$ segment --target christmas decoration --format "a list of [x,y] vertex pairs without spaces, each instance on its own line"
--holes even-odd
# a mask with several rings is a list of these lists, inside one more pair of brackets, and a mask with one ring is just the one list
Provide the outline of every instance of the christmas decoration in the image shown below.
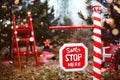
[[112,70],[120,70],[120,46],[119,41],[116,45],[112,44],[110,45],[111,51],[111,59],[109,68]]
[[[28,56],[30,53],[34,54],[37,67],[38,65],[38,58],[36,45],[36,41],[35,40],[33,27],[32,22],[31,14],[32,13],[28,12],[28,26],[27,27],[22,25],[23,26],[18,26],[18,29],[16,26],[16,18],[14,14],[13,17],[13,23],[12,38],[12,58],[14,61],[14,56],[17,55],[18,59],[18,67],[21,68],[20,56],[22,55],[26,55],[26,63],[28,60]],[[20,50],[20,44],[19,46],[20,42],[24,43],[25,41],[25,45],[26,49],[25,51]],[[20,34],[23,35],[27,35],[25,37],[21,37]],[[32,49],[30,51],[29,49],[30,45]]]
[[[101,63],[102,55],[101,48],[102,50],[101,36],[101,28],[102,30],[101,21],[101,16],[100,18],[101,10],[101,6],[97,5],[95,6],[93,6],[93,10],[94,14],[93,12],[94,17],[93,15],[94,23],[94,28],[93,26],[94,30],[93,29],[94,36],[94,40],[93,38],[94,42],[94,48],[93,46],[94,50],[94,59],[93,62],[94,60],[93,64],[94,62],[93,67],[93,80],[99,79],[98,80],[101,78]],[[66,26],[58,26],[58,28],[56,26],[56,28],[53,26],[49,28],[52,29],[59,29],[72,28],[80,28],[81,27],[82,28],[89,28],[87,27],[83,27],[79,26],[79,27],[75,27],[69,26],[70,27]]]
[[40,56],[40,62],[47,63],[53,60],[55,60],[55,55],[53,53],[53,46],[49,44],[51,43],[47,38],[44,42],[44,48],[42,50],[42,54]]
[[[103,54],[102,58],[104,63],[106,62],[110,62],[111,58],[111,52],[110,54],[111,49],[110,46],[107,46],[103,47]],[[102,62],[101,67],[103,64]]]
[[2,68],[7,67],[5,68],[10,67],[11,67],[13,63],[13,62],[9,60],[4,60],[6,61],[0,62],[0,68]]
[[[30,10],[33,15],[33,23],[35,35],[36,42],[37,46],[43,46],[43,42],[48,38],[52,40],[56,47],[60,46],[66,42],[70,42],[71,41],[71,37],[73,39],[75,39],[75,34],[79,34],[78,35],[75,42],[87,41],[84,39],[82,40],[78,39],[81,35],[85,35],[83,34],[74,33],[77,32],[76,29],[71,31],[69,30],[59,30],[49,31],[48,28],[50,26],[57,26],[55,25],[59,24],[59,18],[61,21],[61,17],[66,16],[67,16],[68,18],[62,18],[63,21],[64,19],[64,24],[61,25],[72,25],[72,23],[76,24],[89,24],[89,25],[93,24],[91,15],[93,12],[92,13],[92,8],[91,1],[96,2],[94,1],[98,1],[102,3],[100,4],[103,5],[109,10],[107,12],[110,16],[105,17],[108,19],[111,17],[115,20],[116,27],[112,27],[108,26],[108,23],[105,23],[102,28],[102,38],[103,46],[108,46],[111,42],[115,44],[114,40],[118,40],[120,37],[119,38],[120,32],[119,26],[120,24],[120,14],[119,16],[120,10],[120,0],[77,0],[78,1],[73,0],[67,1],[61,0],[55,1],[57,0],[1,0],[0,5],[1,5],[0,10],[1,14],[0,15],[0,50],[1,50],[7,45],[9,48],[9,52],[7,53],[10,53],[11,47],[10,49],[11,43],[11,33],[13,26],[11,26],[12,22],[11,18],[13,13],[15,14],[18,19],[17,20],[18,25],[22,27],[28,25],[25,23],[27,23],[25,19],[26,17],[26,13]],[[101,78],[103,78],[106,80],[110,80],[108,79],[114,80],[118,80],[119,78],[118,74],[115,76],[111,70],[111,75],[105,75]],[[112,55],[111,60],[111,64],[114,64],[114,68],[116,60],[119,60],[119,57],[115,57],[116,53],[114,51],[115,55]],[[58,71],[58,73],[57,77],[60,79],[68,79],[65,75],[65,77],[62,75],[61,77],[61,74],[64,74],[64,72],[60,73],[60,71]],[[53,4],[57,6],[55,7],[52,6],[50,9],[50,5],[47,3],[50,1],[60,3],[59,5],[55,4]],[[79,75],[72,78],[70,76],[69,79],[78,79],[78,78],[83,79],[87,80],[83,74],[82,78]],[[1,78],[2,76],[0,78],[1,80],[3,79],[7,79],[11,78],[10,80],[14,78],[12,76],[12,78],[8,75],[7,75],[4,77],[8,76],[8,78]],[[48,47],[43,50],[43,51],[47,50],[47,55],[49,50],[50,51],[52,50],[47,48],[49,47],[47,46],[45,47]],[[86,7],[87,12],[81,11],[82,7],[83,8],[84,5],[84,7],[84,11]],[[88,13],[88,17],[86,17],[85,18],[84,13]],[[30,41],[34,41],[34,39],[30,37]],[[23,79],[23,76],[22,75],[18,77],[22,79]],[[86,42],[90,43],[90,41],[91,38]],[[68,8],[67,6],[69,6],[69,9],[71,12],[67,10]],[[80,20],[81,20],[82,18],[82,22],[76,22]],[[104,69],[103,68],[103,72],[108,70]],[[78,9],[77,10],[77,5],[80,8]],[[54,10],[56,15],[54,17]],[[90,32],[88,31],[86,31],[86,34]],[[46,52],[42,55],[45,55],[46,57]],[[48,58],[44,58],[42,59],[46,59],[42,61],[44,61]],[[88,1],[86,4],[83,2]],[[75,15],[74,15],[74,11],[77,14]],[[73,15],[73,16],[69,16],[68,13],[71,15]],[[77,4],[82,4],[83,6],[79,5]],[[21,47],[24,44],[20,44]],[[37,72],[43,75],[43,73]],[[102,74],[107,74],[108,72],[104,73]],[[91,77],[87,75],[86,75],[86,77]],[[112,47],[111,50],[114,48],[116,47]],[[20,1],[16,3],[15,1]],[[53,69],[50,69],[50,71],[52,70],[53,72]],[[3,73],[1,69],[1,74]],[[28,76],[26,77],[30,79]],[[44,79],[46,76],[42,78]],[[5,72],[7,69],[6,67]],[[76,8],[77,12],[75,10]],[[59,9],[60,11],[60,12],[58,11]],[[62,14],[60,13],[61,11],[62,13]],[[105,13],[103,12],[102,12],[103,14]],[[73,18],[69,18],[70,17],[72,17]],[[73,20],[71,21],[70,19],[71,19]],[[90,27],[93,28],[93,27],[94,26]],[[22,38],[24,36],[23,34]],[[89,38],[86,36],[85,36],[85,37]],[[52,46],[48,45],[50,46],[49,48]],[[48,60],[47,60],[48,62],[50,61]],[[32,79],[34,79],[33,76]],[[118,79],[116,79],[117,76]],[[60,14],[62,15],[57,15]],[[72,35],[72,37],[71,36],[69,35]],[[118,67],[119,69],[119,64]],[[30,71],[25,71],[28,72]],[[61,8],[60,6],[61,4]],[[51,9],[51,13],[50,11]],[[76,17],[77,15],[77,19]]]
[[112,31],[113,36],[114,35],[118,35],[119,34],[119,30],[116,28],[115,27]]
[[14,0],[14,2],[16,5],[19,4],[19,0]]
[[93,18],[94,20],[94,27],[95,27],[93,31],[94,35],[94,54],[93,52],[94,56],[94,57],[93,61],[94,59],[93,66],[93,77],[94,75],[93,80],[99,80],[101,76],[101,57],[102,59],[101,53],[102,55],[101,48],[102,48],[101,41],[101,27],[102,29],[101,22],[101,16],[100,18],[101,11],[101,7],[99,6],[94,6],[93,8],[94,14],[93,12],[94,16]]
[[50,46],[50,42],[47,38],[46,41],[44,41],[45,46]]

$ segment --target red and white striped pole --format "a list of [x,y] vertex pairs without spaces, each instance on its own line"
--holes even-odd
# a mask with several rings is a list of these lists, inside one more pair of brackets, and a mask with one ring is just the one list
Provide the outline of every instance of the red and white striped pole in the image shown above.
[[94,57],[93,68],[93,80],[100,80],[101,76],[101,68],[102,54],[102,50],[100,49],[102,49],[101,34],[101,28],[102,30],[101,23],[101,7],[97,5],[95,6],[93,6],[93,19],[94,25],[92,26],[57,26],[59,27],[54,26],[50,27],[51,31],[53,29],[66,29],[81,28],[94,28],[93,33],[94,33],[93,37],[94,35],[94,44],[93,49],[94,47],[94,54],[93,52]]
[[102,53],[102,50],[101,52],[102,47],[101,43],[102,45],[101,40],[101,27],[102,29],[101,24],[101,7],[99,6],[93,6],[93,19],[94,23],[93,21],[94,25],[94,31],[93,29],[94,36],[93,34],[94,41],[93,50],[94,48],[93,56],[94,54],[93,59],[93,80],[100,80],[101,78],[101,63],[102,55],[101,57]]

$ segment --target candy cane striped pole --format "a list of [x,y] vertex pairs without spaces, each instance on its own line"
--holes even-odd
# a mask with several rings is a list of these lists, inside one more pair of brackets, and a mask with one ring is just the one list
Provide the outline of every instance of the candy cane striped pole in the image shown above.
[[94,48],[93,56],[94,54],[93,61],[93,80],[100,80],[101,76],[101,53],[102,55],[101,51],[102,47],[101,42],[101,20],[100,15],[101,17],[100,13],[101,15],[101,7],[99,6],[93,6],[93,16],[94,30],[93,29],[94,36],[93,34],[94,41],[93,50]]

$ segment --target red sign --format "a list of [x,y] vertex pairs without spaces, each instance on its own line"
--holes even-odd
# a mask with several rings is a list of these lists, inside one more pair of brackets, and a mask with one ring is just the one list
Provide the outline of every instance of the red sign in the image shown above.
[[70,44],[65,44],[60,48],[59,52],[60,54],[59,55],[60,67],[65,71],[81,71],[82,70],[87,66],[88,62],[88,50],[86,46],[84,44],[80,43],[68,43]]

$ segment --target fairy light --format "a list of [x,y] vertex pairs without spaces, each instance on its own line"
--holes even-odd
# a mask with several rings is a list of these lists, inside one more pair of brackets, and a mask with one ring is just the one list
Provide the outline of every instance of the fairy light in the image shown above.
[[46,0],[40,0],[41,3],[45,3]]
[[14,2],[16,5],[20,3],[18,2],[21,0],[15,0]]
[[43,26],[44,26],[44,22],[40,22],[40,25]]
[[2,19],[0,19],[0,22],[2,22]]
[[13,26],[11,26],[11,29],[13,29]]
[[23,18],[23,22],[26,22],[28,20],[24,19]]
[[31,12],[29,10],[27,14],[29,15],[27,16],[31,16]]
[[25,23],[21,22],[20,25],[23,26],[24,24]]
[[9,25],[5,24],[5,28],[6,27]]
[[36,4],[32,1],[31,4],[32,5]]

